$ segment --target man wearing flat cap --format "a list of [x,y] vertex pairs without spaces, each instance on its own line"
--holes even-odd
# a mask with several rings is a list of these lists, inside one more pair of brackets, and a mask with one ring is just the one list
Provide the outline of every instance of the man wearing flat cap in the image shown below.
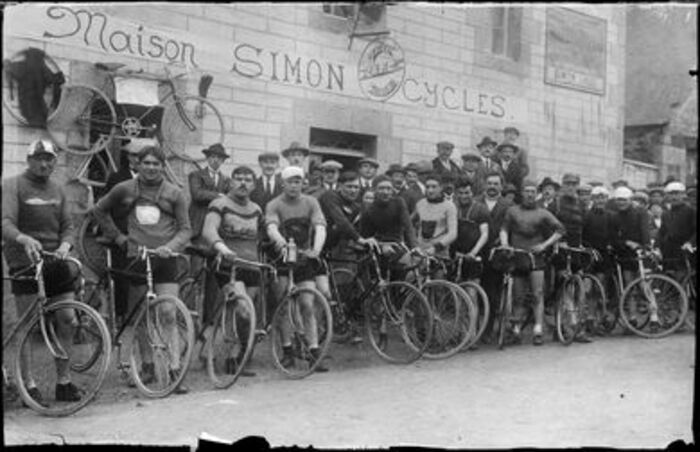
[[408,189],[413,191],[418,196],[423,197],[425,194],[425,186],[420,179],[419,174],[419,166],[416,162],[412,162],[404,167],[405,173],[406,182]]
[[264,152],[258,155],[259,165],[261,169],[261,176],[256,178],[254,188],[250,195],[250,199],[254,202],[259,205],[263,212],[268,202],[275,197],[282,193],[282,183],[280,174],[277,171],[279,164],[279,155],[274,152]]
[[340,162],[333,160],[326,160],[319,165],[322,174],[322,178],[319,184],[314,186],[309,187],[307,194],[313,196],[318,200],[325,191],[335,191],[337,188],[339,176],[343,166]]
[[394,192],[394,196],[403,198],[411,215],[413,213],[417,202],[423,196],[418,194],[413,190],[409,189],[405,180],[405,170],[403,166],[399,164],[391,164],[385,174],[391,179]]
[[450,157],[454,148],[454,144],[447,141],[442,141],[437,144],[437,152],[438,156],[432,160],[433,171],[439,175],[449,173],[453,175],[455,179],[461,175],[461,171],[458,165],[452,161]]
[[373,158],[366,157],[361,159],[358,163],[357,170],[360,176],[360,192],[359,196],[361,200],[364,193],[368,191],[372,190],[372,184],[375,176],[379,167],[379,163]]
[[462,176],[459,178],[469,181],[473,195],[478,197],[485,190],[485,178],[488,170],[483,165],[483,161],[481,155],[475,151],[469,150],[462,155],[463,166],[462,167]]
[[515,199],[516,203],[520,203],[521,197],[523,179],[525,175],[521,166],[515,158],[515,154],[517,151],[517,146],[509,143],[503,143],[496,148],[499,155],[501,170],[503,174],[504,181],[504,185],[510,183],[515,187],[516,191]]

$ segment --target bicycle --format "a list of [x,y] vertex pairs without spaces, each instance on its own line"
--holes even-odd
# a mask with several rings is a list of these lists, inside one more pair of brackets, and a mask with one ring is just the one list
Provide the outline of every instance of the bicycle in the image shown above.
[[688,311],[686,316],[685,325],[689,330],[694,332],[697,312],[696,310],[697,290],[697,276],[695,262],[697,247],[695,245],[689,249],[684,249],[684,258],[686,270],[685,275],[682,281],[682,286],[684,287],[688,301]]
[[[493,268],[503,273],[503,279],[499,307],[496,319],[498,323],[498,348],[502,350],[506,344],[506,332],[510,329],[512,331],[517,319],[513,318],[513,285],[515,272],[532,271],[535,267],[535,257],[530,251],[507,247],[499,246],[492,248],[489,256],[489,260]],[[521,256],[526,257],[525,262],[518,260],[517,256]]]
[[[332,292],[337,299],[337,312],[342,312],[347,322],[342,328],[351,332],[354,324],[361,321],[372,349],[385,361],[394,364],[409,364],[419,359],[425,352],[430,344],[434,330],[434,318],[429,302],[418,288],[404,281],[390,281],[389,268],[384,276],[379,263],[378,250],[357,245],[353,250],[366,252],[365,256],[357,261],[358,273],[346,268],[334,268],[328,273]],[[359,308],[361,312],[349,312],[349,307]]]
[[464,347],[465,350],[473,346],[483,335],[487,326],[490,313],[490,304],[485,290],[476,281],[463,280],[464,269],[467,268],[468,274],[481,275],[483,267],[480,256],[473,257],[467,253],[455,252],[456,265],[451,266],[455,270],[450,272],[448,280],[453,281],[468,293],[474,302],[476,307],[476,330],[470,341],[468,341]]
[[[639,248],[634,251],[639,276],[625,286],[619,299],[619,316],[624,327],[642,337],[649,338],[659,338],[669,335],[681,327],[685,321],[688,310],[688,300],[684,288],[672,278],[658,272],[660,257],[657,253],[650,249]],[[624,280],[620,279],[619,284]]]
[[[105,248],[106,270],[103,275],[85,294],[85,303],[92,305],[102,306],[101,294],[106,293],[106,317],[113,342],[117,348],[117,367],[123,379],[127,379],[129,375],[140,393],[149,398],[162,398],[172,393],[184,379],[188,369],[194,345],[194,327],[190,312],[180,299],[170,294],[158,295],[154,292],[153,272],[150,258],[155,255],[155,251],[139,245],[137,252],[137,256],[124,270],[112,268],[111,247],[114,243],[104,238],[100,238],[96,241]],[[123,322],[118,322],[115,311],[114,288],[113,275],[121,275],[133,280],[143,280],[145,275],[146,292],[124,317]],[[139,349],[139,332],[142,332],[143,349],[152,353],[153,365],[152,379],[148,372],[140,373],[148,362]],[[122,339],[129,326],[132,326],[128,355],[128,362],[121,359]],[[88,359],[74,366],[76,371],[83,372],[91,368],[100,355],[96,353]],[[132,271],[133,266],[140,260],[145,261],[146,270],[144,274]],[[182,347],[178,356],[172,349],[178,341]],[[168,335],[168,325],[174,325],[178,334],[172,332]],[[165,306],[174,308],[174,313],[161,312]],[[84,334],[94,334],[88,327]],[[173,253],[174,256],[183,256],[178,253]]]
[[[412,270],[415,282],[428,301],[435,317],[433,339],[423,355],[428,359],[444,359],[454,355],[465,347],[475,335],[478,313],[476,305],[470,295],[457,284],[443,279],[448,273],[443,259],[428,255],[419,251],[415,251],[411,254],[419,256],[420,262],[416,268]],[[442,275],[442,279],[433,279],[435,275]]]
[[[9,344],[17,337],[19,345],[16,352],[14,363],[15,386],[25,404],[42,415],[51,416],[66,416],[76,412],[85,406],[96,397],[106,376],[111,354],[111,338],[104,321],[98,312],[88,305],[77,300],[62,300],[51,303],[46,295],[43,272],[46,257],[59,258],[55,253],[42,252],[39,261],[21,270],[10,279],[23,280],[36,280],[38,288],[38,297],[27,309],[3,340],[3,350],[7,352]],[[82,392],[80,400],[73,402],[50,402],[46,400],[41,404],[31,396],[29,386],[33,381],[41,394],[49,394],[58,382],[54,363],[58,361],[75,362],[92,355],[102,358],[98,363],[95,358],[91,371],[81,373],[71,372],[71,380]],[[65,310],[72,310],[77,327],[71,339],[60,338],[57,331],[58,313]],[[93,334],[88,337],[80,334],[80,326],[89,326]],[[3,362],[3,378],[6,387],[11,387],[10,379]],[[82,266],[78,260],[68,256],[65,260],[75,265],[82,274]],[[31,271],[36,273],[31,276],[21,276]],[[74,370],[69,364],[68,371]],[[83,280],[81,275],[80,282],[82,287]],[[68,347],[67,341],[73,342]]]

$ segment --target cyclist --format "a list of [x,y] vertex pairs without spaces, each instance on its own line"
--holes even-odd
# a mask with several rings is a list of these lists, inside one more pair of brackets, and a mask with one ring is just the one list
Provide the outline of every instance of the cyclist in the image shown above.
[[[49,178],[55,169],[57,157],[55,145],[47,140],[36,140],[29,145],[27,157],[28,167],[24,173],[2,180],[2,223],[3,253],[8,264],[10,276],[30,276],[24,269],[32,269],[31,264],[41,257],[41,251],[55,252],[60,259],[46,262],[44,270],[46,296],[52,301],[74,299],[75,283],[78,277],[76,270],[61,259],[67,256],[72,247],[74,232],[66,196],[58,184]],[[56,359],[57,383],[55,389],[55,400],[60,401],[80,401],[81,391],[70,381],[70,366],[68,360]],[[38,288],[35,281],[23,280],[12,280],[11,285],[18,318],[22,316],[37,297]],[[57,310],[56,328],[62,345],[70,357],[73,333],[78,322],[72,309]],[[44,405],[43,397],[29,371],[28,356],[23,356],[23,367],[28,374],[24,376],[30,396],[38,403]]]
[[[544,316],[544,269],[546,264],[543,252],[560,239],[565,233],[564,227],[550,211],[536,206],[537,183],[528,180],[523,182],[522,199],[522,204],[510,207],[506,213],[500,233],[501,244],[506,247],[510,246],[532,252],[535,258],[535,265],[529,273],[529,281],[534,298],[534,310],[535,324],[533,330],[533,345],[542,345],[543,324]],[[524,282],[522,277],[515,277],[516,287],[521,286]],[[518,300],[523,292],[517,289],[513,300]],[[513,332],[516,340],[519,340],[519,331],[516,326]],[[550,231],[554,232],[549,235]]]
[[[300,287],[318,288],[325,296],[329,295],[328,280],[319,257],[326,239],[326,221],[318,202],[313,196],[302,194],[304,172],[300,167],[288,166],[282,171],[283,193],[268,203],[265,214],[265,222],[268,235],[274,244],[276,250],[284,256],[290,240],[294,241],[301,253],[306,255],[309,259],[306,265],[294,267],[293,278]],[[312,356],[317,361],[320,357],[320,350],[318,344],[318,330],[315,317],[312,311],[313,302],[312,295],[304,294],[301,300],[305,325],[309,325],[307,336]],[[290,330],[283,332],[283,351],[282,366],[287,367],[292,366],[294,362]],[[276,299],[280,300],[287,283],[287,277],[280,277],[276,289]],[[325,372],[329,369],[320,363],[315,369],[319,372]],[[284,270],[285,264],[281,263],[280,268]]]
[[[162,175],[166,156],[158,146],[148,146],[139,152],[139,169],[137,178],[119,183],[97,203],[94,209],[95,217],[100,224],[106,238],[112,239],[117,246],[125,248],[127,257],[133,259],[137,254],[136,245],[143,245],[156,250],[157,256],[152,258],[152,267],[156,293],[172,295],[177,298],[179,292],[177,259],[171,254],[181,250],[190,239],[191,231],[187,207],[183,192],[174,185],[166,181]],[[170,374],[173,379],[180,372],[180,338],[175,326],[175,305],[164,303],[162,313],[171,349],[175,351]],[[144,385],[149,383],[155,379],[151,349],[146,346],[144,331],[139,331],[138,342],[143,360],[141,372]],[[110,214],[115,207],[127,212],[127,234],[121,233],[117,228]],[[134,280],[131,285],[129,300],[131,304],[140,299],[145,289],[145,280]],[[141,261],[130,267],[131,272],[145,274],[145,262]],[[188,388],[182,382],[174,392],[180,394],[188,392]]]
[[416,229],[418,247],[427,254],[445,258],[449,258],[449,247],[457,239],[457,209],[454,203],[446,200],[442,192],[441,177],[434,172],[425,178],[426,196],[417,202],[412,218],[412,223]]
[[665,193],[670,205],[670,209],[663,212],[661,218],[661,224],[658,234],[658,242],[664,261],[664,269],[671,270],[678,281],[682,278],[684,269],[682,250],[694,247],[696,243],[697,233],[697,221],[695,208],[684,202],[685,186],[679,182],[671,182],[665,188]]
[[[206,243],[226,260],[231,261],[238,257],[251,261],[258,261],[259,232],[263,226],[262,211],[259,205],[250,200],[250,195],[255,185],[255,173],[247,166],[239,166],[231,173],[232,187],[226,196],[213,200],[209,205],[203,228],[202,236]],[[259,272],[242,268],[236,270],[236,280],[234,286],[229,288],[231,266],[223,264],[219,272],[215,273],[219,287],[225,291],[230,289],[240,296],[249,297],[251,301],[256,299],[260,287]],[[239,322],[236,329],[243,340],[238,356],[227,359],[225,365],[229,373],[234,374],[244,356],[247,346],[246,341],[249,335],[248,322]],[[250,370],[242,370],[241,376],[256,376]],[[247,312],[239,310],[240,317],[245,317]]]
[[[464,178],[459,178],[456,187],[457,227],[457,238],[452,245],[452,250],[458,252],[468,254],[472,259],[476,259],[484,248],[487,243],[489,235],[489,212],[485,205],[474,201],[471,181]],[[462,276],[467,280],[472,280],[478,282],[480,275],[471,273],[464,273]],[[463,266],[463,272],[467,271],[469,266]]]

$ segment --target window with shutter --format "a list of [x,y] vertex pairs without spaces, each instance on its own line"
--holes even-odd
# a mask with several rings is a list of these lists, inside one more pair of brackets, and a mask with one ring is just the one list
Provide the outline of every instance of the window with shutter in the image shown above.
[[503,56],[515,61],[519,61],[521,52],[521,29],[523,9],[520,7],[496,7],[492,9],[492,41],[491,50],[493,54]]

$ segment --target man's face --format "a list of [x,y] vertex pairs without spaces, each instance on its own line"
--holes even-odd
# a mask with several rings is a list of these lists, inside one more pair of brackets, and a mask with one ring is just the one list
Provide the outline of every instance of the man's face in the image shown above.
[[418,174],[417,172],[412,170],[408,170],[407,172],[406,170],[405,178],[406,182],[410,184],[415,183],[419,180],[418,178]]
[[568,179],[566,181],[565,179],[562,183],[563,188],[571,189],[575,189],[579,184],[576,180]]
[[649,209],[653,218],[661,218],[661,216],[663,212],[663,208],[658,204],[653,204]]
[[291,166],[303,167],[305,156],[304,152],[295,150],[293,150],[287,154],[286,158]]
[[301,193],[303,184],[303,178],[298,176],[294,176],[283,181],[283,188],[284,192],[288,197],[295,198],[299,197]]
[[495,149],[493,145],[489,144],[488,145],[484,145],[479,148],[479,150],[481,154],[484,158],[491,158],[493,155],[494,149]]
[[362,177],[366,179],[372,179],[376,174],[377,169],[375,166],[368,163],[364,163],[359,166],[359,172]]
[[376,186],[375,192],[376,198],[381,201],[386,202],[392,197],[393,193],[393,187],[391,181],[383,181]]
[[500,177],[496,176],[491,176],[486,178],[486,193],[488,197],[494,198],[498,196],[501,192],[502,186]]
[[440,159],[443,160],[448,160],[450,157],[452,153],[452,148],[446,146],[442,146],[437,148],[437,152]]
[[619,211],[623,211],[627,210],[632,206],[632,202],[631,199],[618,197],[619,198],[615,198],[615,203]]
[[249,173],[237,173],[232,179],[232,192],[236,198],[246,199],[249,195],[254,185],[254,176]]
[[578,195],[580,200],[584,205],[588,205],[591,200],[591,196],[590,192],[579,192]]
[[36,177],[43,179],[48,179],[55,169],[56,161],[56,157],[51,154],[45,153],[40,153],[27,158],[29,172]]
[[274,175],[277,169],[278,165],[278,159],[266,158],[259,161],[259,162],[263,175],[270,177]]
[[339,171],[335,169],[324,169],[322,173],[323,173],[323,181],[328,184],[334,184],[337,182],[339,175]]
[[402,172],[398,171],[394,171],[390,176],[392,181],[393,186],[397,189],[400,189],[403,185],[405,181],[405,174]]
[[542,189],[542,195],[545,200],[549,200],[553,199],[556,193],[556,190],[554,186],[550,185],[545,185]]
[[224,160],[225,159],[217,155],[210,155],[212,154],[208,155],[206,159],[208,164],[214,171],[218,171]]
[[502,160],[508,162],[512,161],[514,154],[514,153],[513,149],[509,147],[504,147],[506,148],[502,148],[500,155]]
[[512,131],[508,131],[504,133],[504,141],[510,143],[514,143],[518,138],[518,134]]
[[430,200],[434,200],[439,198],[442,193],[442,188],[440,184],[437,180],[432,179],[428,179],[425,184],[425,190],[426,198]]
[[345,182],[339,185],[339,192],[341,196],[345,199],[349,201],[355,201],[359,193],[360,187],[359,179],[354,179]]
[[527,206],[531,206],[535,204],[536,197],[537,191],[535,186],[524,186],[522,192],[523,204]]
[[146,181],[154,181],[158,180],[161,176],[163,168],[163,163],[154,156],[149,154],[144,157],[139,163],[139,175]]
[[650,204],[653,205],[662,205],[664,200],[664,196],[662,192],[655,191],[650,194]]
[[684,192],[682,191],[673,191],[667,193],[667,197],[668,201],[671,205],[677,205],[683,203],[684,196]]
[[467,158],[469,159],[464,159],[463,162],[464,168],[468,171],[474,171],[477,169],[478,165],[478,161],[471,158]]
[[374,191],[368,190],[363,194],[362,201],[363,205],[368,205],[373,203],[375,199],[375,195]]
[[593,206],[597,208],[603,208],[606,206],[608,199],[606,195],[604,194],[598,194],[593,196],[592,195]]
[[465,206],[471,204],[473,198],[473,194],[472,190],[470,186],[465,186],[457,188],[456,194],[458,203],[461,206]]

